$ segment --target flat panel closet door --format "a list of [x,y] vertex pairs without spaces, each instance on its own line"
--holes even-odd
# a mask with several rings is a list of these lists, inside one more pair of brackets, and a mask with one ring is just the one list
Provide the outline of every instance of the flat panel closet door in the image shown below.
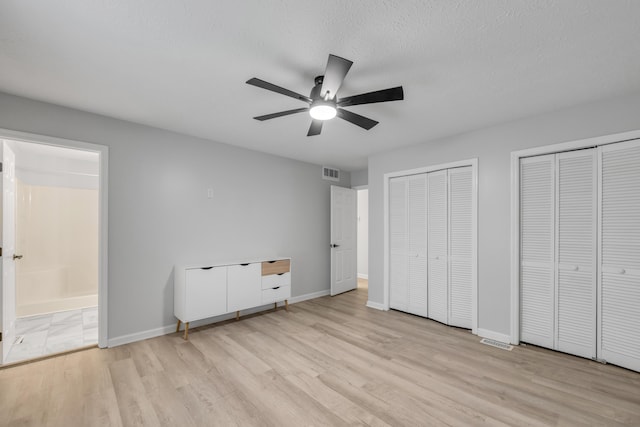
[[428,312],[427,301],[427,250],[426,246],[427,236],[427,219],[426,174],[408,176],[408,312],[426,317]]
[[554,235],[555,195],[555,154],[521,159],[520,170],[520,219],[521,247],[520,288],[521,307],[520,332],[522,341],[550,348],[554,347],[554,278],[554,255],[555,239]]
[[427,173],[428,179],[428,305],[429,317],[443,323],[448,323],[448,272],[447,263],[448,247],[447,170]]
[[390,258],[389,266],[390,296],[390,308],[406,311],[408,307],[408,251],[407,218],[407,177],[399,177],[390,179],[389,186],[389,226]]
[[448,325],[472,329],[472,314],[473,258],[473,208],[472,204],[473,198],[473,176],[471,167],[453,168],[448,171],[449,177],[449,300]]
[[565,352],[589,358],[596,357],[596,225],[597,161],[595,148],[557,154],[556,159],[557,180],[556,187],[556,247],[557,259],[556,282],[556,349]]
[[612,363],[635,370],[640,371],[640,139],[601,147],[601,182],[600,203],[601,251],[600,258],[601,264],[599,289],[598,356]]

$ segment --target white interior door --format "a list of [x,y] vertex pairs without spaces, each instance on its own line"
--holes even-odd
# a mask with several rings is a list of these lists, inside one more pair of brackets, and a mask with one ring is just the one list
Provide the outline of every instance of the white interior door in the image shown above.
[[474,253],[473,238],[474,234],[473,219],[473,172],[471,167],[452,168],[448,171],[449,179],[449,288],[448,321],[449,325],[471,329],[472,325],[473,301],[473,261]]
[[6,359],[15,336],[15,328],[16,312],[15,301],[16,295],[15,272],[15,225],[15,154],[5,140],[2,145],[2,173],[0,174],[2,182],[2,239],[1,243],[2,251],[2,279],[1,288],[2,300],[0,305],[2,325],[2,340],[0,344],[2,348],[2,364]]
[[521,237],[520,296],[521,300],[520,325],[521,341],[554,349],[554,333],[555,267],[555,154],[547,155],[521,159],[520,170],[520,213]]
[[416,174],[408,177],[408,195],[407,199],[408,215],[408,304],[407,312],[427,317],[428,311],[427,298],[428,294],[427,283],[427,196],[426,192],[427,186],[427,174]]
[[407,177],[390,178],[389,187],[389,238],[390,252],[389,272],[390,294],[390,308],[403,311],[407,311],[408,303],[408,235],[407,212]]
[[556,265],[555,324],[555,349],[588,358],[596,357],[596,223],[597,165],[595,148],[556,154]]
[[601,147],[600,208],[600,233],[601,251],[599,255],[600,267],[598,289],[598,356],[611,363],[640,371],[640,139]]
[[443,323],[448,323],[448,243],[448,214],[447,191],[447,170],[428,173],[428,214],[427,218],[428,238],[428,309],[429,317]]
[[356,264],[357,258],[356,248],[357,226],[357,194],[356,190],[331,185],[331,296],[357,288]]

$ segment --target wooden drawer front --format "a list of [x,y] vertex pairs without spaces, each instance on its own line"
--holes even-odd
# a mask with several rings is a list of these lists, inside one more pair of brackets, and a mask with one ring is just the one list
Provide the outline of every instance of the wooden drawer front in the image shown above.
[[290,271],[285,273],[266,276],[262,276],[262,289],[269,289],[280,286],[289,286],[291,283],[291,275]]
[[285,300],[290,298],[291,290],[290,286],[280,286],[280,287],[269,289],[262,289],[262,303],[264,304],[276,302]]
[[264,276],[283,273],[290,272],[290,259],[284,260],[268,261],[262,262],[262,276]]

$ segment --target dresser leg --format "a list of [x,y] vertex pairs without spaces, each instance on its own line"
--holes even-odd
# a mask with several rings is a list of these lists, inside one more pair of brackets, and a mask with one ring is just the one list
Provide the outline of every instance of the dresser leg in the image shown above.
[[288,300],[285,299],[285,307],[286,311],[289,311]]
[[181,325],[181,320],[178,320],[176,329],[176,333],[178,333]]
[[189,326],[189,322],[186,322],[185,324],[184,339],[187,340],[188,340],[188,334]]
[[236,320],[240,320],[238,319],[240,318],[239,311],[236,311]]

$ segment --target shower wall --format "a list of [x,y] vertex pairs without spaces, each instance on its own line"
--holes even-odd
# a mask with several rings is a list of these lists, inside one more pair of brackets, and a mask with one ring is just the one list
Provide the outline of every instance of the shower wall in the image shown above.
[[16,251],[24,257],[16,262],[16,309],[18,317],[57,311],[74,309],[97,305],[98,277],[98,190],[94,189],[31,185],[17,179],[16,224]]

